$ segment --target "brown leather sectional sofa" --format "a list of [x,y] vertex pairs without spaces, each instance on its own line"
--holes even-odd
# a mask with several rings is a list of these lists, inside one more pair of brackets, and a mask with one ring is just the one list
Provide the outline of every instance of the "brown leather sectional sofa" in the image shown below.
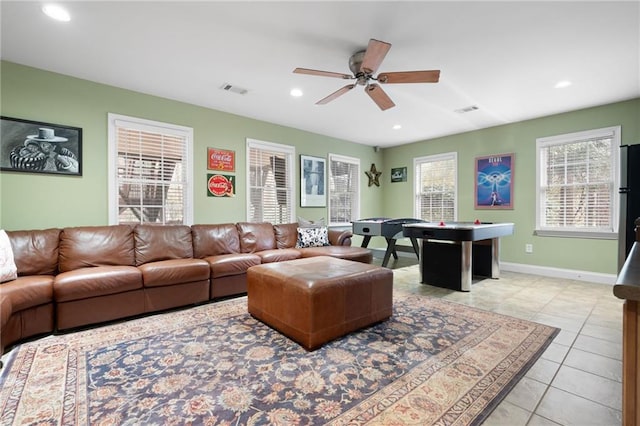
[[29,337],[207,301],[247,292],[246,272],[249,267],[260,264],[323,255],[370,263],[373,257],[369,250],[351,246],[351,231],[329,230],[329,246],[302,248],[295,248],[298,235],[296,223],[278,225],[245,222],[234,224],[218,224],[185,226],[121,225],[21,231],[8,231],[18,271],[18,279],[0,284],[0,355],[7,346]]

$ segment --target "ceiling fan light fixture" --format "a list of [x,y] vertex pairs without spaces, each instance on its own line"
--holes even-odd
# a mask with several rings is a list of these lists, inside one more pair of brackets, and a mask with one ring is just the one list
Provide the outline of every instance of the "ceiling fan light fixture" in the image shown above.
[[351,80],[355,82],[347,85],[315,103],[319,105],[324,105],[346,93],[357,85],[364,86],[364,90],[382,111],[386,110],[395,106],[393,101],[377,83],[383,84],[394,83],[438,83],[440,75],[440,70],[425,70],[390,72],[381,73],[375,76],[380,65],[391,47],[390,43],[374,39],[370,39],[366,50],[360,50],[349,57],[349,65],[352,75],[334,72],[303,68],[295,68],[293,73],[338,78]]
[[291,88],[290,95],[293,97],[299,97],[303,96],[303,94],[302,90],[297,88],[293,88],[292,90]]
[[398,130],[402,128],[402,125],[398,124],[396,124],[392,126],[393,130]]

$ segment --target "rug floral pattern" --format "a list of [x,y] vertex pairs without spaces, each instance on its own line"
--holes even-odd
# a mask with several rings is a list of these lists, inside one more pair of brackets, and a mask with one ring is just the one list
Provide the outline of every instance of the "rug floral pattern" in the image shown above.
[[52,336],[17,347],[0,375],[0,424],[87,424],[98,425],[121,424],[288,425],[431,424],[442,425],[480,423],[537,358],[558,331],[554,328],[422,296],[395,294],[392,319],[334,341],[311,353],[250,316],[246,309],[246,297],[65,335]]

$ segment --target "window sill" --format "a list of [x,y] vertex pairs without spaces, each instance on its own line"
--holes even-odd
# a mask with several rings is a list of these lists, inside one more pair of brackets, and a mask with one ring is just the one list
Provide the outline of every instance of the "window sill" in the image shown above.
[[614,240],[618,239],[618,233],[612,232],[601,232],[579,231],[555,230],[534,230],[534,235],[544,237],[553,237],[572,238],[591,239]]
[[350,223],[330,223],[328,226],[329,229],[344,230],[351,230],[352,228],[352,224]]

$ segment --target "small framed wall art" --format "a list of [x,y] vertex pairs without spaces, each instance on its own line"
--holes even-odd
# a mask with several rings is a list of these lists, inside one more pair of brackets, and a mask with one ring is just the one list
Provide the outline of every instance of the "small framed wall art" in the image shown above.
[[82,129],[70,126],[6,117],[0,117],[0,169],[4,171],[57,174],[75,176],[82,176]]
[[300,198],[301,207],[326,207],[326,162],[325,158],[304,155],[300,155],[300,173],[301,177]]
[[513,191],[514,185],[514,154],[502,154],[475,158],[475,209],[514,209],[513,199],[514,195]]
[[235,151],[231,150],[218,149],[214,148],[208,148],[207,151],[207,168],[210,170],[214,170],[222,172],[235,172]]
[[400,167],[398,168],[392,168],[391,171],[391,181],[392,183],[401,182],[406,182],[407,180],[407,167]]
[[207,195],[211,197],[235,197],[235,175],[217,174],[207,174]]

